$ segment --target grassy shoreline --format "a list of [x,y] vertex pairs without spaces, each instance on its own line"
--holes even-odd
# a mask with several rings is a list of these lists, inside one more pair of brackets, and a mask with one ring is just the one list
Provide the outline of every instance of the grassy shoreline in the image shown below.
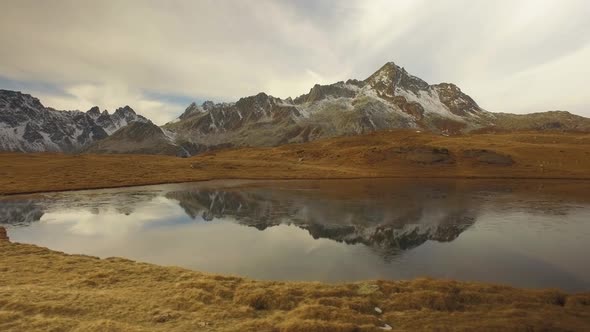
[[176,267],[165,267],[118,258],[101,259],[82,255],[70,255],[31,245],[0,240],[0,331],[46,331],[50,330],[99,331],[340,331],[381,331],[387,323],[393,330],[410,331],[448,330],[459,331],[484,330],[515,330],[587,331],[590,327],[590,294],[569,294],[556,290],[528,290],[483,283],[428,279],[393,281],[376,280],[352,283],[326,284],[315,282],[286,282],[258,281],[237,277],[207,274]]

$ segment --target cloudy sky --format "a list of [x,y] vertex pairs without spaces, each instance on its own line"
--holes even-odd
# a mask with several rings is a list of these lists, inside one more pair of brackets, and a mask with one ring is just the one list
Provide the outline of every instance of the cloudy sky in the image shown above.
[[306,93],[316,82],[325,84],[350,78],[364,79],[386,62],[393,61],[430,83],[454,82],[487,110],[520,113],[561,109],[590,117],[590,0],[324,0],[260,0],[162,1],[102,0],[48,1],[2,0],[0,15],[0,88],[20,90],[40,98],[44,105],[60,109],[89,109],[93,104],[110,110],[128,104],[160,125],[178,116],[191,101],[231,101],[263,91],[282,98]]

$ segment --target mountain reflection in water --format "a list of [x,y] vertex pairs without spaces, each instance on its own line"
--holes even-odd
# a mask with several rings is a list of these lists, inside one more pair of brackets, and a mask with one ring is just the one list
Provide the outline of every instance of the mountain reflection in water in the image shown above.
[[[576,233],[573,247],[587,250],[590,228],[578,221],[590,216],[587,195],[588,184],[554,183],[511,183],[495,181],[409,180],[379,180],[315,181],[268,181],[264,182],[230,181],[42,194],[33,196],[12,196],[0,200],[0,224],[7,224],[13,240],[35,243],[70,252],[101,255],[115,255],[167,264],[175,264],[218,272],[236,273],[260,278],[346,280],[367,277],[410,277],[425,274],[456,278],[467,269],[466,278],[486,278],[483,267],[474,272],[469,265],[469,259],[488,259],[490,267],[545,273],[538,285],[567,283],[566,288],[585,288],[590,280],[590,270],[578,267],[556,267],[554,261],[548,262],[543,248],[529,243],[531,234],[537,234],[539,241],[561,238],[563,231]],[[100,236],[103,240],[127,242],[127,249],[93,249],[82,241],[72,246],[73,237]],[[283,263],[280,256],[287,260],[300,259],[319,267],[329,261],[333,270],[319,276],[312,271],[287,271],[297,265],[308,270],[306,263]],[[502,236],[491,244],[508,241],[508,245],[486,248],[482,244],[501,232]],[[510,274],[491,278],[518,285],[521,280]],[[353,265],[373,269],[370,273],[352,272]],[[267,234],[261,237],[239,228],[244,226]],[[461,242],[456,240],[469,229],[471,234]],[[200,256],[186,254],[186,250],[207,253]],[[304,239],[295,229],[306,232],[311,241]],[[190,232],[194,241],[181,242]],[[578,264],[576,258],[558,264]],[[156,238],[166,242],[147,245]],[[213,232],[215,236],[205,237],[206,232]],[[60,242],[56,238],[70,234]],[[241,244],[232,250],[232,242]],[[226,241],[222,248],[216,242]],[[379,257],[381,264],[370,257]],[[522,237],[508,240],[511,235]],[[246,266],[245,261],[257,266]],[[338,245],[321,242],[326,240]],[[535,248],[533,253],[526,246]]]
[[239,224],[263,230],[281,224],[289,224],[307,230],[314,239],[324,238],[348,244],[363,244],[371,248],[385,258],[390,257],[401,251],[414,248],[429,240],[444,242],[452,241],[476,221],[476,211],[466,197],[458,195],[456,191],[447,191],[443,194],[437,190],[425,190],[417,191],[409,187],[395,187],[388,190],[387,195],[376,195],[368,199],[333,197],[319,188],[311,190],[257,188],[245,191],[241,189],[177,191],[167,193],[166,197],[177,201],[187,214],[194,219],[199,216],[208,221],[230,217],[236,220]]

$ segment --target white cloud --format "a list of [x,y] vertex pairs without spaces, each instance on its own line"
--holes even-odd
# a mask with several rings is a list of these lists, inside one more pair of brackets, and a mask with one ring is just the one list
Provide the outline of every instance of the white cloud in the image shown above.
[[590,95],[586,94],[584,81],[588,75],[586,50],[590,44],[590,2],[583,0],[511,0],[485,1],[451,0],[440,2],[420,0],[278,1],[184,1],[162,2],[140,1],[107,1],[85,2],[63,0],[48,2],[6,0],[0,13],[0,76],[13,80],[49,83],[60,87],[66,94],[43,93],[37,96],[48,106],[63,109],[86,109],[94,105],[111,109],[127,104],[160,124],[177,116],[186,105],[148,95],[148,91],[168,95],[227,101],[263,91],[280,97],[295,96],[306,92],[316,83],[325,83],[352,78],[365,78],[387,61],[394,61],[429,82],[455,82],[487,110],[514,112],[542,111],[556,108],[590,115]]

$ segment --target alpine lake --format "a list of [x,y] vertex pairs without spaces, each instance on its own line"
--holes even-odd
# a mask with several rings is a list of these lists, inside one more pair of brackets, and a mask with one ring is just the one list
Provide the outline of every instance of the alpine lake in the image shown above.
[[12,241],[33,244],[68,253],[92,255],[104,258],[114,256],[162,265],[179,266],[204,272],[235,275],[257,279],[338,282],[372,279],[404,279],[424,277],[490,282],[528,288],[558,288],[569,291],[589,291],[590,284],[590,181],[412,179],[366,179],[361,180],[279,181],[219,181],[9,196],[0,197],[0,225],[5,226]]

